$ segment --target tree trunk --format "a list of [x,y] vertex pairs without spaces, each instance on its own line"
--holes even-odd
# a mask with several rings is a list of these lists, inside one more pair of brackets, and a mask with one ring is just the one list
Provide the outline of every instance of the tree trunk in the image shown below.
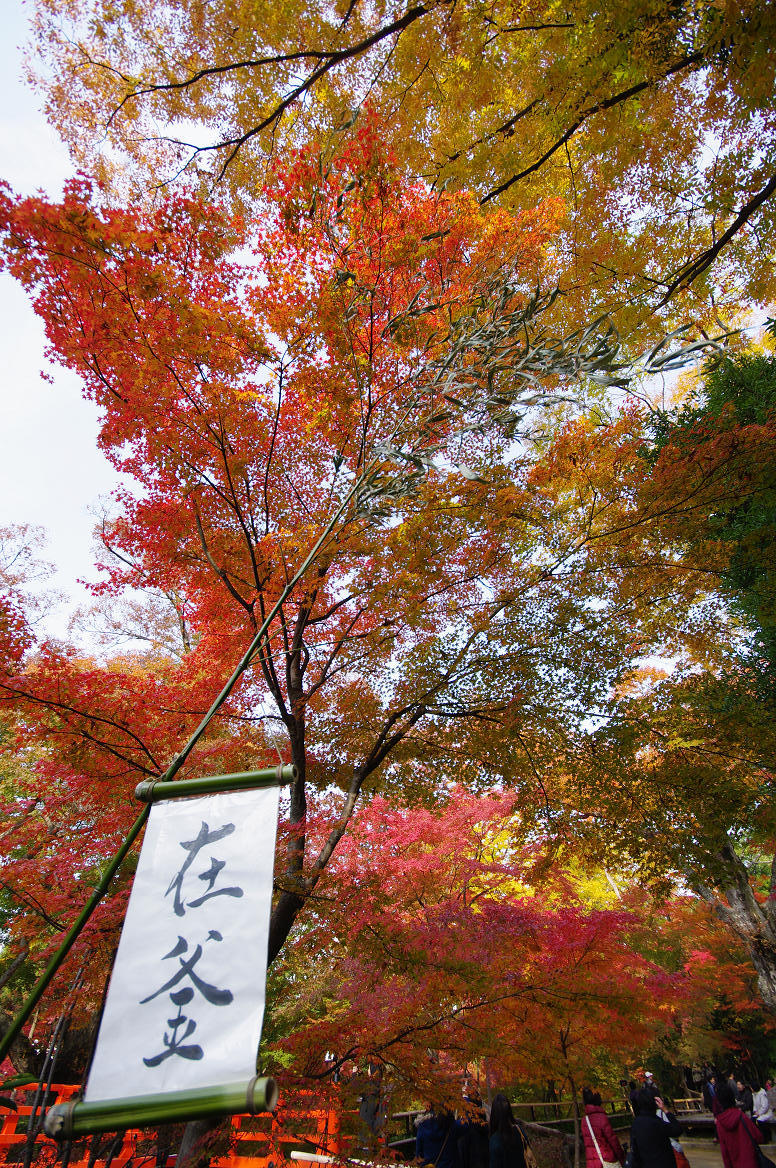
[[576,1084],[573,1077],[570,1073],[568,1076],[572,1095],[574,1142],[574,1168],[580,1168],[581,1148],[580,1115],[577,1094]]
[[210,1156],[208,1135],[220,1125],[221,1120],[210,1120],[204,1119],[190,1121],[186,1125],[176,1158],[176,1165],[182,1168],[208,1168]]
[[[27,1036],[22,1031],[10,1046],[9,1057],[15,1072],[38,1076],[43,1058],[42,1052],[37,1051]],[[4,1036],[13,1021],[13,1016],[3,1011],[0,1014],[0,1037]]]
[[304,903],[304,897],[292,892],[285,891],[280,894],[272,912],[269,929],[268,954],[268,965],[272,963],[278,955],[290,932],[296,918]]
[[756,898],[750,883],[748,871],[729,839],[720,850],[723,872],[716,888],[703,887],[698,890],[702,896],[745,945],[757,975],[758,989],[764,1004],[771,1013],[776,1014],[776,856],[773,863],[770,896],[762,905]]

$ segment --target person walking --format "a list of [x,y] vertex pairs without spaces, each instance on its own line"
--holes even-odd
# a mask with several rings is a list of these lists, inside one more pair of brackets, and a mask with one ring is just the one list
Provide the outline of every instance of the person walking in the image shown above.
[[751,1118],[738,1106],[733,1091],[725,1084],[719,1086],[718,1097],[722,1111],[716,1116],[715,1121],[724,1168],[758,1168],[758,1157],[756,1145],[763,1142],[763,1135]]
[[[670,1140],[674,1153],[676,1168],[690,1168],[689,1162],[679,1139],[670,1134]],[[670,1124],[671,1117],[670,1113],[666,1110],[662,1099],[655,1100],[658,1104],[657,1115],[660,1120],[665,1123]]]
[[[637,1113],[631,1127],[631,1148],[634,1168],[676,1168],[676,1160],[671,1142],[672,1138],[677,1139],[681,1134],[681,1127],[675,1116],[670,1112],[660,1096],[655,1097],[650,1090],[645,1089],[640,1092],[636,1100]],[[658,1107],[668,1117],[665,1121],[657,1116]]]
[[525,1151],[529,1144],[522,1127],[514,1118],[510,1103],[504,1094],[499,1093],[492,1100],[489,1126],[490,1135],[489,1144],[489,1168],[527,1168]]
[[460,1122],[460,1134],[458,1145],[460,1168],[489,1168],[489,1133],[488,1122],[479,1093],[476,1089],[470,1089],[463,1099],[469,1106],[465,1117]]
[[601,1095],[588,1087],[584,1087],[582,1094],[585,1114],[581,1125],[585,1151],[586,1168],[614,1168],[616,1164],[625,1165],[625,1151],[615,1133],[602,1105]]
[[629,1089],[628,1100],[631,1110],[634,1115],[637,1113],[636,1103],[640,1088],[634,1080],[630,1080],[628,1084]]

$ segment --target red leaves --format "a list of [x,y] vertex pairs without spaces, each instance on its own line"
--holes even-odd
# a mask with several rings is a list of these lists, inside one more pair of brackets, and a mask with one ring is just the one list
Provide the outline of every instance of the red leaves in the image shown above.
[[[326,1075],[318,1059],[323,1050],[386,1061],[411,1093],[452,1101],[461,1086],[450,1086],[450,1074],[487,1057],[491,1081],[512,1081],[518,1076],[563,1078],[587,1072],[599,1049],[629,1054],[669,1020],[660,1003],[676,999],[676,981],[642,958],[629,938],[639,919],[626,910],[594,909],[579,898],[571,873],[562,870],[538,883],[534,869],[543,849],[539,841],[526,843],[511,793],[475,797],[458,788],[439,810],[394,809],[377,797],[363,811],[320,886],[322,906],[286,955],[284,968],[296,974],[297,1006],[279,1005],[289,1024],[282,1044],[299,1072]],[[319,1014],[317,1005],[324,997],[331,1005]]]

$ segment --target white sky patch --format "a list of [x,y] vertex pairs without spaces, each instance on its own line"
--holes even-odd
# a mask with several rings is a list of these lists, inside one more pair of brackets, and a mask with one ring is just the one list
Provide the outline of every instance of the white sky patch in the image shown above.
[[[0,275],[0,525],[29,523],[45,527],[48,537],[46,556],[57,568],[52,584],[65,598],[47,617],[46,629],[55,636],[65,636],[71,610],[91,600],[78,578],[96,579],[91,548],[94,518],[88,509],[117,485],[121,479],[97,447],[98,413],[95,405],[82,399],[78,378],[63,369],[52,367],[53,385],[42,380],[39,373],[48,367],[44,357],[45,334],[24,290],[6,272]],[[42,98],[22,81],[22,48],[28,37],[27,10],[20,0],[3,0],[3,37],[0,44],[0,176],[16,193],[31,194],[42,189],[53,198],[60,197],[64,180],[75,172],[66,150],[41,113]]]

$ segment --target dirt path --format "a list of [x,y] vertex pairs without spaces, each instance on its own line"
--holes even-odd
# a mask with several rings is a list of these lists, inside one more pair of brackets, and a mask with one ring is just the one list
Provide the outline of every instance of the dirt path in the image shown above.
[[[694,1139],[684,1138],[680,1141],[692,1168],[724,1168],[718,1144],[713,1143],[711,1139]],[[772,1159],[776,1159],[776,1146],[772,1144],[765,1144],[761,1146],[766,1155]]]
[[710,1139],[705,1140],[701,1139],[682,1139],[682,1146],[692,1168],[722,1168],[722,1159],[718,1145]]

